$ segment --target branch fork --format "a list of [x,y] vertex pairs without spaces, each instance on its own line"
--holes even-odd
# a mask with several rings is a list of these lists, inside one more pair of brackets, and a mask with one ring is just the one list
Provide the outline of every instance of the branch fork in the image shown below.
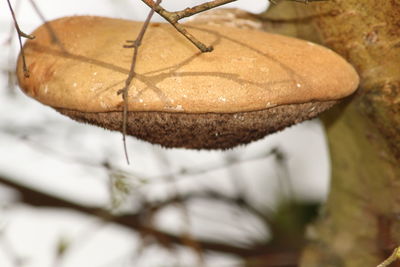
[[237,1],[238,0],[217,0],[211,1],[189,8],[185,8],[184,10],[172,12],[165,10],[162,6],[158,5],[152,0],[142,0],[142,1],[166,20],[179,32],[184,36],[202,52],[209,52],[213,51],[213,47],[206,45],[200,41],[194,36],[187,31],[180,23],[179,25],[179,20],[216,7],[229,3]]

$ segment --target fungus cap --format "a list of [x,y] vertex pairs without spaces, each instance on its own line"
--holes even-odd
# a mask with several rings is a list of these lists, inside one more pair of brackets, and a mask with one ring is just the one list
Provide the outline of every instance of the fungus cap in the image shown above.
[[[136,68],[136,75],[129,90],[128,117],[127,130],[130,135],[168,147],[205,148],[227,148],[250,142],[295,123],[312,118],[355,91],[359,80],[353,67],[331,50],[312,43],[292,38],[257,31],[195,24],[184,26],[203,43],[214,45],[214,52],[203,54],[168,24],[151,23],[140,48]],[[62,18],[40,27],[33,33],[37,38],[26,42],[24,48],[30,75],[29,79],[23,76],[20,57],[17,71],[20,86],[26,94],[76,120],[95,124],[108,129],[121,131],[123,100],[117,93],[123,87],[129,71],[133,51],[123,47],[127,39],[133,39],[141,29],[143,23],[102,17],[79,16]],[[57,38],[58,42],[53,41],[49,29]]]

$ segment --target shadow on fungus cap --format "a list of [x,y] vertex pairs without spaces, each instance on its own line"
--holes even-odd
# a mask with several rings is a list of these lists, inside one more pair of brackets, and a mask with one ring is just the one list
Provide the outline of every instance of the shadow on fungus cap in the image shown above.
[[[127,134],[166,147],[178,147],[200,149],[224,149],[251,142],[296,123],[313,118],[356,90],[359,82],[358,75],[351,65],[331,50],[309,42],[254,30],[220,26],[210,26],[198,24],[185,24],[187,29],[204,43],[215,46],[212,53],[201,53],[169,24],[151,23],[145,35],[136,64],[136,75],[129,90]],[[59,42],[53,42],[47,27],[41,26],[34,33],[36,39],[27,41],[24,47],[30,75],[29,79],[24,77],[20,57],[17,68],[19,83],[24,92],[37,100],[78,121],[97,125],[107,129],[121,131],[123,100],[117,93],[123,87],[129,71],[133,51],[123,47],[127,40],[137,35],[142,26],[141,22],[101,17],[78,16],[58,19],[49,23]]]

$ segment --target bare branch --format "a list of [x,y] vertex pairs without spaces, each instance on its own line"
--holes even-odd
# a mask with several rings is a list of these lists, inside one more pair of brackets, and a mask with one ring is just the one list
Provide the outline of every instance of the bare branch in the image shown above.
[[[129,74],[125,82],[124,88],[118,91],[118,94],[122,94],[123,102],[124,100],[123,115],[123,123],[122,127],[124,151],[127,162],[129,165],[129,159],[126,142],[127,129],[128,105],[128,98],[129,88],[135,75],[135,70],[138,53],[138,49],[140,46],[145,33],[147,28],[154,13],[154,9],[151,9],[144,23],[142,28],[137,37],[136,41],[126,41],[132,44],[130,45],[124,45],[125,48],[134,48],[134,50],[130,69]],[[157,7],[162,0],[157,0],[156,5]]]
[[[4,44],[6,44],[10,45],[12,43],[12,39],[15,28],[15,22],[13,21],[10,26],[9,36],[8,37],[5,41]],[[14,12],[15,17],[18,12],[20,6],[21,0],[16,0],[15,3],[13,11],[15,11]]]
[[13,19],[16,30],[18,34],[18,37],[20,49],[23,63],[23,67],[24,75],[25,77],[29,77],[29,71],[27,67],[25,56],[22,44],[22,37],[30,39],[34,39],[35,37],[32,35],[27,34],[22,31],[21,30],[17,22],[17,20],[13,9],[9,0],[7,0],[8,5]]
[[[108,222],[112,222],[139,232],[145,235],[151,236],[161,244],[165,244],[166,242],[183,246],[187,246],[185,239],[180,236],[159,230],[148,224],[148,221],[142,219],[150,212],[148,208],[139,210],[137,213],[118,216],[112,214],[108,211],[102,208],[88,207],[81,204],[60,198],[47,193],[38,191],[21,184],[14,182],[10,179],[0,175],[0,183],[17,190],[20,194],[20,201],[28,205],[39,207],[58,208],[65,208],[75,210],[86,214],[91,215]],[[250,257],[272,253],[283,253],[282,249],[271,245],[265,244],[251,246],[246,248],[238,246],[206,240],[197,239],[196,241],[203,249],[208,250],[225,253],[230,253],[244,257]]]
[[184,168],[174,172],[152,177],[153,178],[161,179],[165,179],[165,177],[182,176],[192,176],[204,174],[210,172],[224,168],[228,168],[234,165],[239,164],[245,163],[267,158],[271,156],[276,156],[276,154],[280,152],[279,148],[274,148],[269,151],[263,151],[259,153],[246,158],[234,159],[221,163],[210,162],[201,166],[193,167],[189,169]]
[[237,1],[238,0],[216,0],[208,2],[189,8],[180,11],[172,12],[166,10],[160,6],[155,4],[152,0],[141,0],[170,23],[177,30],[198,48],[202,52],[211,52],[214,48],[211,46],[207,46],[201,42],[197,39],[191,34],[181,25],[178,22],[180,19],[191,16],[204,11],[223,5],[229,3]]
[[399,259],[400,259],[400,247],[399,247],[397,248],[396,248],[390,256],[383,262],[376,267],[387,267],[394,262]]
[[212,1],[208,2],[189,8],[187,8],[181,11],[177,11],[173,13],[175,13],[177,17],[177,21],[183,18],[188,17],[189,17],[196,14],[213,8],[224,5],[228,3],[236,1],[237,0],[228,0],[230,1],[222,0],[215,0],[217,1]]
[[288,1],[292,1],[297,2],[306,3],[306,4],[310,2],[314,2],[329,1],[327,0],[285,0]]
[[129,158],[126,141],[128,112],[128,103],[129,89],[135,76],[135,70],[138,53],[138,50],[141,44],[143,38],[152,16],[156,12],[165,18],[169,22],[183,35],[203,52],[209,52],[213,50],[212,46],[206,46],[198,40],[183,27],[178,22],[180,19],[191,16],[209,9],[214,8],[237,0],[216,0],[208,2],[176,12],[170,12],[161,7],[160,4],[162,0],[158,0],[155,2],[152,0],[141,0],[147,5],[151,8],[151,9],[136,40],[128,40],[129,45],[124,45],[125,48],[134,48],[134,50],[129,74],[125,82],[125,87],[118,91],[118,94],[122,94],[124,104],[123,109],[122,131],[123,137],[123,144],[125,157],[129,165]]
[[269,218],[269,214],[265,214],[264,212],[260,211],[249,203],[248,201],[244,199],[239,196],[228,196],[214,190],[210,189],[203,192],[193,192],[182,195],[176,195],[167,199],[157,202],[151,204],[151,209],[158,210],[164,208],[169,205],[174,204],[180,204],[188,202],[191,200],[209,200],[227,204],[228,205],[235,206],[244,210],[253,216],[261,221],[266,223],[271,221],[271,218]]
[[44,25],[48,31],[51,37],[53,43],[57,43],[57,44],[61,45],[61,43],[58,38],[55,32],[51,26],[48,22],[43,14],[34,0],[29,0],[31,4],[35,11],[42,21]]
[[[310,2],[315,2],[330,1],[328,0],[286,0],[284,1],[298,2],[302,3],[307,4]],[[275,0],[270,0],[268,1],[274,4],[277,4],[277,1]]]

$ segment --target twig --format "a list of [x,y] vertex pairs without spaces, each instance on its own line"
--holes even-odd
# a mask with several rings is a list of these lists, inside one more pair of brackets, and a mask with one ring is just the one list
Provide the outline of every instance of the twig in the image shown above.
[[[169,194],[175,197],[172,197],[173,201],[172,202],[166,201],[166,202],[162,201],[161,203],[166,203],[167,202],[172,203],[176,203],[176,204],[181,211],[182,217],[184,224],[182,235],[182,242],[192,249],[194,253],[198,256],[199,263],[200,267],[204,265],[204,255],[203,250],[200,244],[196,240],[191,233],[190,228],[191,230],[191,222],[188,209],[186,205],[182,195],[177,184],[175,176],[165,176],[164,179],[171,185]],[[171,164],[168,157],[161,151],[156,151],[156,156],[160,159],[159,162],[165,164],[168,170],[171,166]],[[155,211],[158,209],[162,208],[162,204],[156,207],[153,204],[151,210]],[[167,203],[164,207],[168,205]]]
[[156,211],[160,210],[172,204],[177,204],[186,202],[190,202],[192,200],[210,200],[235,206],[244,210],[249,214],[250,214],[261,221],[271,222],[271,218],[269,218],[269,214],[267,212],[263,212],[259,210],[255,207],[251,205],[248,201],[244,199],[239,196],[229,196],[221,193],[212,189],[201,192],[192,192],[188,194],[176,194],[176,195],[158,202],[151,203],[149,206]]
[[[302,3],[307,4],[310,2],[317,2],[326,1],[330,1],[328,0],[286,0],[284,1],[298,2]],[[276,0],[269,0],[269,2],[274,3],[272,4],[277,4]]]
[[53,43],[56,43],[61,45],[61,43],[58,38],[55,32],[51,26],[48,22],[43,14],[36,3],[35,4],[34,0],[29,0],[31,4],[35,11],[42,21],[44,25],[47,29],[51,37]]
[[314,2],[329,1],[327,0],[287,0],[285,1],[290,1],[297,2],[306,3],[306,4],[310,2]]
[[383,262],[376,267],[386,267],[390,265],[392,263],[399,259],[400,259],[400,247],[398,248],[396,248],[392,254],[391,254],[389,258],[388,258]]
[[238,1],[236,0],[216,0],[208,2],[189,8],[180,11],[170,12],[161,7],[160,4],[162,0],[158,0],[155,2],[152,0],[141,0],[147,5],[151,8],[151,9],[136,40],[132,41],[128,40],[129,45],[124,45],[125,48],[134,48],[132,60],[129,73],[127,79],[126,79],[124,88],[118,91],[118,94],[122,94],[123,102],[124,102],[123,111],[122,130],[124,151],[127,162],[129,165],[129,158],[126,141],[127,129],[128,107],[129,88],[136,74],[135,70],[138,53],[138,51],[152,16],[156,12],[165,18],[169,22],[182,34],[203,52],[211,52],[214,48],[211,46],[206,46],[183,28],[178,22],[181,19],[231,2]]
[[223,5],[229,3],[237,1],[238,0],[216,0],[208,2],[189,8],[180,11],[172,12],[166,10],[160,6],[154,3],[153,0],[141,0],[156,12],[165,19],[177,30],[198,48],[202,52],[211,52],[214,48],[211,46],[207,46],[201,42],[197,39],[191,34],[180,24],[178,22],[180,19],[191,16],[204,11]]
[[[118,216],[113,215],[108,211],[102,208],[88,207],[78,203],[60,198],[47,193],[36,190],[15,182],[11,179],[0,174],[0,183],[17,190],[20,194],[20,201],[28,205],[38,207],[61,208],[65,208],[70,209],[94,216],[102,220],[115,223],[128,228],[153,237],[154,239],[162,244],[168,242],[179,245],[186,246],[181,236],[162,231],[154,228],[141,218],[150,211],[147,209],[141,210],[137,213]],[[261,255],[268,253],[274,253],[283,252],[281,249],[271,245],[265,244],[255,245],[248,247],[244,247],[236,246],[231,244],[215,242],[207,240],[198,239],[196,240],[203,249],[219,252],[235,254],[244,257],[249,257]]]
[[[126,142],[127,129],[128,103],[128,98],[129,88],[135,75],[135,70],[138,53],[138,49],[140,46],[147,28],[154,13],[154,9],[151,9],[143,25],[141,30],[138,35],[136,40],[132,41],[128,40],[127,42],[133,44],[129,45],[124,45],[125,48],[134,48],[134,50],[130,70],[127,79],[126,79],[124,88],[118,91],[118,94],[122,94],[123,102],[124,100],[123,115],[123,123],[122,127],[124,151],[127,162],[129,165],[129,159]],[[155,6],[158,6],[162,0],[157,0]]]
[[201,166],[193,167],[189,169],[183,168],[177,171],[173,172],[152,177],[150,178],[159,180],[161,179],[165,179],[165,177],[182,176],[192,176],[199,175],[218,170],[224,168],[228,168],[234,165],[239,164],[245,163],[267,158],[275,155],[280,152],[278,148],[274,148],[269,151],[263,151],[260,153],[253,155],[249,157],[238,159],[232,159],[228,161],[220,163],[218,162],[210,162]]
[[22,44],[22,37],[30,39],[34,39],[35,37],[32,35],[27,34],[22,31],[21,30],[17,22],[17,20],[14,12],[10,2],[11,1],[7,0],[8,5],[13,19],[16,30],[17,30],[19,43],[22,58],[23,64],[24,77],[29,77],[29,71],[27,67],[25,56]]
[[[5,41],[4,44],[9,45],[13,44],[12,43],[13,34],[15,29],[15,24],[13,21],[10,26],[9,36],[8,37]],[[16,0],[15,2],[14,9],[14,13],[16,17],[18,13],[21,1],[22,0]]]

